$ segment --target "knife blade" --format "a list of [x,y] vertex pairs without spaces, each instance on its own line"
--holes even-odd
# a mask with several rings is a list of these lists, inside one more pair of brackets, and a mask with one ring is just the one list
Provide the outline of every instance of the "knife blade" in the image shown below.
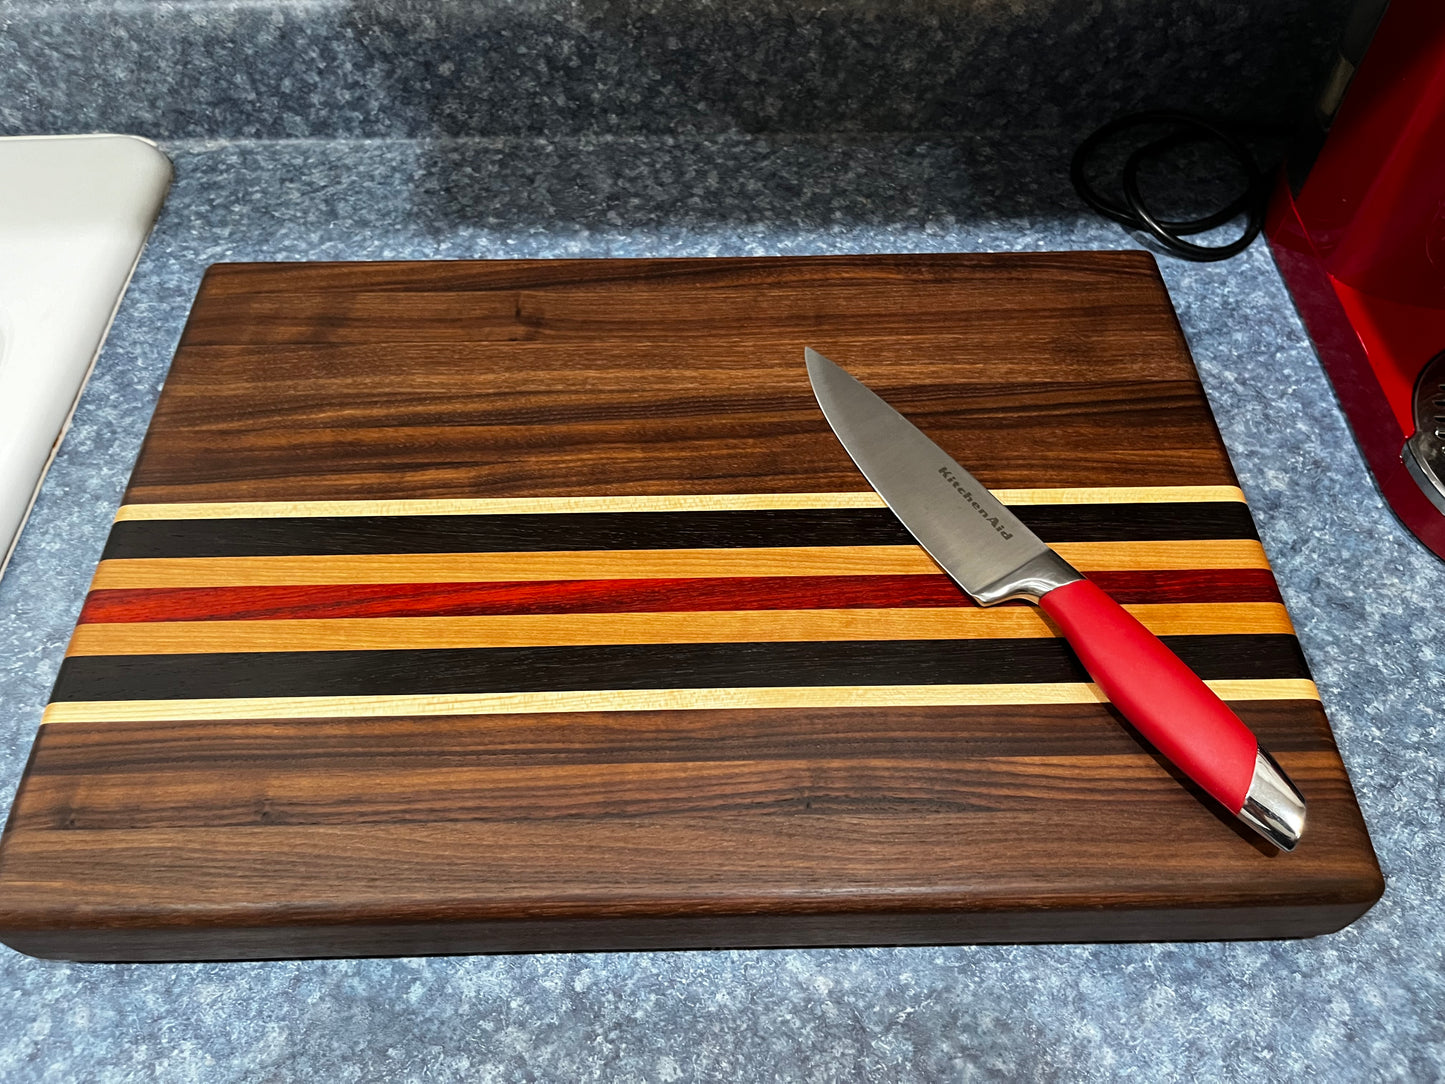
[[1038,605],[1064,634],[1090,676],[1137,732],[1236,817],[1282,850],[1294,850],[1305,827],[1305,799],[1240,718],[1162,642],[1104,592],[1054,552],[966,470],[884,400],[819,352],[805,347],[805,360],[813,391],[826,420],[862,474],[924,550],[978,604],[987,606],[1018,598]]

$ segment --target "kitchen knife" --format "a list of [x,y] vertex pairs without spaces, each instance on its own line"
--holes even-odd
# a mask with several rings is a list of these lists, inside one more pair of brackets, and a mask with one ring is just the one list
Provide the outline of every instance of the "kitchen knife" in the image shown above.
[[1063,632],[1097,685],[1144,738],[1232,813],[1279,848],[1293,850],[1305,825],[1305,800],[1243,722],[1178,657],[1096,585],[1051,550],[977,480],[881,398],[824,356],[808,347],[804,354],[814,394],[829,424],[858,468],[921,546],[972,599],[983,607],[1018,598],[1037,604]]

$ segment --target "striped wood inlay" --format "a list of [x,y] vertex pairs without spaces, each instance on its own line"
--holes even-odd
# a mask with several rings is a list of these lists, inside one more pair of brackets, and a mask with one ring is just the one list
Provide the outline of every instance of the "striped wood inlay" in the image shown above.
[[[82,624],[77,628],[67,653],[71,656],[235,652],[511,647],[515,646],[672,643],[1025,638],[1057,636],[1050,622],[1033,606],[991,608],[801,610],[486,616]],[[1240,603],[1231,605],[1185,604],[1125,607],[1156,635],[1208,635],[1293,634],[1284,606],[1270,603]]]
[[[871,492],[425,501],[240,502],[222,505],[127,506],[119,516],[54,694],[57,701],[107,702],[194,699],[187,689],[212,687],[236,701],[333,701],[347,694],[412,698],[428,685],[465,697],[588,691],[609,704],[614,693],[586,674],[626,675],[626,689],[662,693],[661,676],[679,690],[750,685],[745,675],[772,669],[774,697],[816,697],[799,689],[879,687],[1081,687],[1069,675],[1085,676],[1046,618],[1028,605],[976,608],[916,545]],[[1240,493],[1232,486],[1012,491],[1012,503],[1068,560],[1104,578],[1155,577],[1132,612],[1215,679],[1294,683],[1304,676],[1289,620],[1277,598],[1231,598],[1242,579],[1269,572]],[[572,604],[533,612],[345,614],[346,592],[560,592],[569,585]],[[227,600],[275,610],[295,591],[328,592],[312,615],[252,613],[226,618]],[[1199,601],[1153,601],[1148,592],[1189,577],[1216,593]],[[691,594],[697,599],[670,612],[658,602]],[[863,598],[881,586],[906,600]],[[558,539],[582,543],[567,551],[548,548]]]
[[[973,603],[947,575],[926,576],[740,577],[646,580],[589,580],[497,583],[310,585],[93,590],[87,598],[80,619],[82,624],[124,622],[293,619],[530,614],[677,612],[748,610],[971,607]],[[1156,570],[1092,573],[1091,578],[1123,605],[1281,602],[1277,587],[1268,569],[1232,570]]]
[[[211,558],[234,557],[638,550],[765,549],[828,546],[839,548],[916,544],[913,538],[888,508],[810,508],[746,511],[537,513],[496,516],[373,516],[145,521],[115,523],[104,551],[104,559]],[[1256,539],[1253,522],[1244,504],[1219,502],[1183,504],[1081,505],[1032,505],[1017,510],[1024,525],[1049,544],[1238,540]]]
[[[930,706],[953,707],[1106,703],[1107,699],[1091,682],[943,685],[896,685],[549,691],[456,695],[279,697],[51,702],[41,719],[45,724],[196,720],[346,718],[630,711],[862,707],[875,708]],[[1230,702],[1291,700],[1318,701],[1319,691],[1309,679],[1221,680],[1205,682],[1221,698]]]
[[[824,546],[745,549],[608,551],[289,557],[124,559],[101,561],[91,589],[312,584],[685,578],[726,576],[913,575],[937,574],[938,566],[916,545],[849,547]],[[1213,540],[1209,541],[1057,544],[1053,548],[1079,570],[1239,569],[1269,567],[1261,545],[1254,540]]]
[[[1044,683],[1089,680],[1074,653],[1062,639],[1050,637],[955,640],[706,641],[657,644],[603,644],[470,648],[356,649],[139,655],[70,655],[64,660],[54,688],[55,700],[163,699],[196,696],[293,696],[466,694],[556,689],[685,688],[840,685]],[[1310,675],[1292,634],[1194,635],[1164,637],[1162,641],[1204,680],[1305,678]]]
[[[887,506],[879,495],[871,490],[817,493],[628,495],[429,499],[156,503],[122,505],[114,518],[118,522],[129,521],[373,516],[491,515],[557,513],[749,510],[776,510],[818,508],[878,508]],[[1244,502],[1244,495],[1237,486],[1134,486],[1012,489],[1000,488],[990,492],[1008,506]]]

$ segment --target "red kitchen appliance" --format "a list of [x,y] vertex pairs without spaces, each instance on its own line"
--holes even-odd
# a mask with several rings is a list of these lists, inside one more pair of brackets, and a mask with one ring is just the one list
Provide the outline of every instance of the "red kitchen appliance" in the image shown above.
[[1381,491],[1400,519],[1435,553],[1445,558],[1445,3],[1440,0],[1369,0],[1358,5],[1344,36],[1340,57],[1318,105],[1318,126],[1310,145],[1293,151],[1270,203],[1265,229],[1276,260]]

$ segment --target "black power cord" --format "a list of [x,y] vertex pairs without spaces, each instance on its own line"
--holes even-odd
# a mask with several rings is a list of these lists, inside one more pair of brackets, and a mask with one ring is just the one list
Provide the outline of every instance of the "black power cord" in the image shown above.
[[[1071,162],[1070,179],[1078,195],[1098,213],[1129,228],[1148,232],[1166,252],[1193,261],[1215,261],[1229,258],[1246,249],[1262,229],[1269,182],[1244,142],[1223,128],[1192,114],[1165,109],[1125,115],[1099,128],[1078,147]],[[1197,218],[1171,219],[1155,214],[1145,203],[1138,183],[1141,165],[1183,145],[1200,141],[1221,144],[1234,158],[1245,178],[1244,190],[1224,207]],[[1125,202],[1107,199],[1088,181],[1087,170],[1103,145],[1134,129],[1159,128],[1164,131],[1130,153],[1124,162],[1120,185]],[[1244,214],[1245,232],[1237,239],[1221,246],[1204,246],[1187,241],[1183,238],[1219,227]]]

